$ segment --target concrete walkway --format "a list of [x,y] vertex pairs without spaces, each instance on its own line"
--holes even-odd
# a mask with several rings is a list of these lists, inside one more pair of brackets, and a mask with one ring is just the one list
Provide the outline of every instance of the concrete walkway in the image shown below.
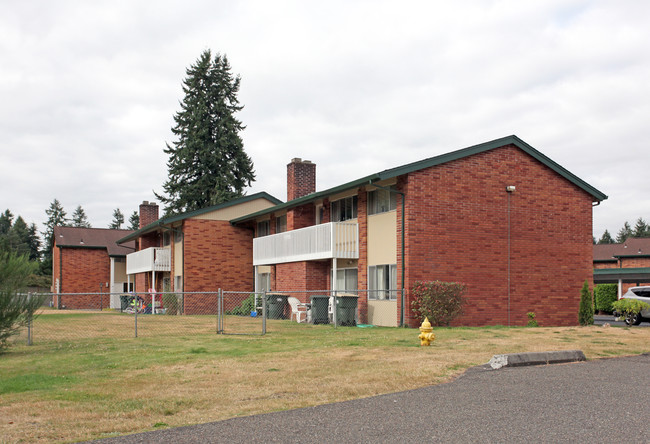
[[263,442],[292,443],[361,443],[500,442],[504,443],[539,442],[650,442],[650,433],[647,429],[646,400],[649,394],[650,354],[640,356],[564,364],[520,367],[505,367],[495,371],[486,366],[473,368],[451,383],[352,401],[229,420],[181,428],[162,430],[103,440],[102,443],[240,443]]

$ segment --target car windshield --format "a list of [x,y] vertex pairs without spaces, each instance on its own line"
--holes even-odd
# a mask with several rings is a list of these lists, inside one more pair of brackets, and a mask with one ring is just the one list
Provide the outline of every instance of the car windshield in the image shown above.
[[632,289],[631,291],[636,295],[642,297],[650,297],[650,288],[639,288],[637,289]]

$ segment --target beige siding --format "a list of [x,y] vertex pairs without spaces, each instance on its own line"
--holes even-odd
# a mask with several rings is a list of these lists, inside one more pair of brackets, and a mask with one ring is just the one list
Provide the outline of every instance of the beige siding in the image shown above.
[[[115,261],[114,264],[114,282],[126,282],[127,280],[126,267],[126,261],[120,262]],[[118,291],[121,291],[121,287],[120,290]]]
[[397,264],[397,211],[390,211],[388,212],[367,216],[367,249],[368,265]]
[[397,301],[379,300],[368,300],[368,320],[373,325],[394,327],[398,326],[397,305]]
[[220,220],[230,220],[272,207],[274,204],[263,198],[259,198],[252,201],[247,202],[206,213],[193,217],[193,219]]

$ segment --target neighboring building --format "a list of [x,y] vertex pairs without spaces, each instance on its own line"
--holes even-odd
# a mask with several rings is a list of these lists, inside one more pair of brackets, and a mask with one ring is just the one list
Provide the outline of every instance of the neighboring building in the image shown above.
[[126,255],[134,251],[134,241],[119,245],[115,241],[132,233],[132,230],[122,230],[67,227],[54,227],[53,266],[52,293],[75,293],[75,295],[60,297],[55,295],[53,299],[54,306],[60,308],[79,309],[120,307],[119,297],[115,296],[109,301],[108,295],[104,300],[103,293],[115,293],[127,291]]
[[[158,219],[158,205],[145,201],[140,206],[140,229],[120,239],[119,243],[136,241],[136,252],[127,256],[126,272],[131,282],[135,282],[135,292],[215,292],[219,289],[251,291],[254,286],[254,276],[252,262],[252,250],[253,234],[251,230],[231,225],[228,220],[271,207],[282,202],[266,193],[257,193],[214,206],[174,216]],[[185,307],[185,313],[206,312],[198,307]]]
[[593,245],[593,279],[595,284],[606,283],[618,283],[618,295],[619,299],[631,286],[650,285],[650,238],[629,238],[623,244],[603,244]]
[[232,225],[256,231],[256,237],[252,245],[252,263],[256,268],[257,289],[284,291],[329,290],[349,291],[361,288],[358,302],[360,322],[381,325],[417,325],[419,321],[412,315],[410,290],[417,281],[456,281],[467,285],[465,314],[456,323],[460,325],[526,325],[528,312],[535,312],[541,325],[576,325],[581,288],[585,280],[592,282],[592,204],[605,200],[606,196],[515,136],[504,138],[376,173],[318,193],[315,184],[316,167],[312,162],[293,159],[287,169],[287,202],[232,219]]

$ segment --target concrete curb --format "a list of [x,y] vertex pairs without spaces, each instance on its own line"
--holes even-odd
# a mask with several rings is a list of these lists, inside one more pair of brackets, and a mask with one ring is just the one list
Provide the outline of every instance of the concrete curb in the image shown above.
[[536,352],[494,355],[488,363],[489,367],[496,370],[505,367],[511,367],[552,364],[584,361],[587,359],[581,350],[566,350],[564,351]]

